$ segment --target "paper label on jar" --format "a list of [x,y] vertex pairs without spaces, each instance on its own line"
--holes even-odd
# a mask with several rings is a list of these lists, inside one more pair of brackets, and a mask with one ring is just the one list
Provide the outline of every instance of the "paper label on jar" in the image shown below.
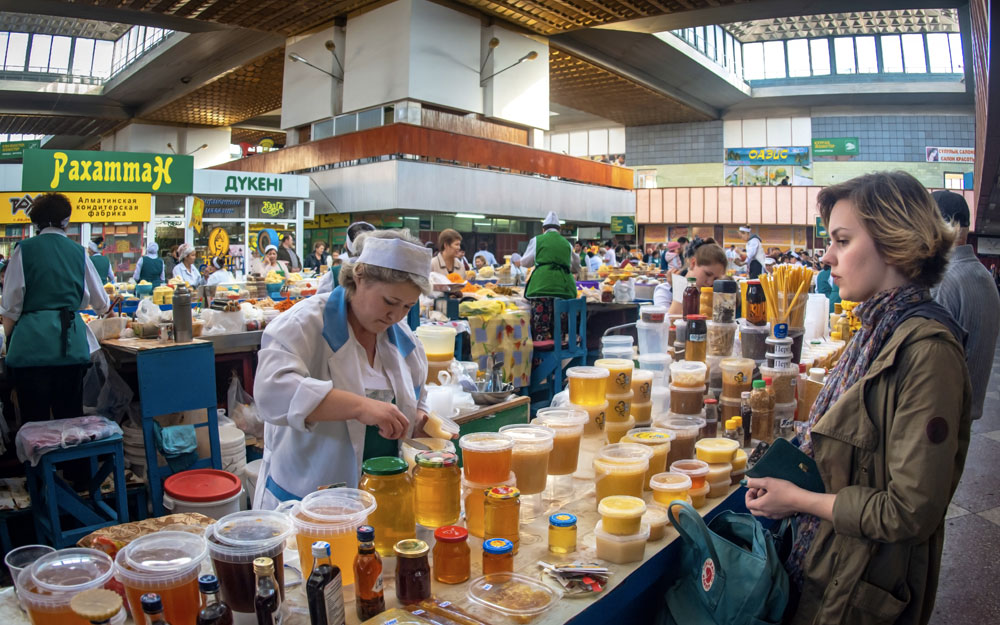
[[485,591],[489,591],[492,587],[492,585],[490,584],[484,584],[482,588]]
[[380,573],[375,581],[371,590],[376,593],[380,593],[383,592],[384,585],[383,581],[383,577]]
[[705,342],[707,339],[707,334],[689,334],[686,341],[693,342]]
[[[449,607],[451,604],[451,602],[449,601],[444,601],[439,604],[441,606],[439,607],[445,608]],[[486,588],[487,590],[490,588]]]

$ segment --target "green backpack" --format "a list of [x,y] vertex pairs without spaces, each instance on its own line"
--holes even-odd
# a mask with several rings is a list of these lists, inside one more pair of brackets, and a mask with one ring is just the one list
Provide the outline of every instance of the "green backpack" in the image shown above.
[[679,570],[683,572],[681,576],[666,593],[666,608],[661,614],[661,625],[762,625],[781,622],[789,601],[789,581],[771,535],[753,516],[729,511],[720,513],[706,525],[699,514],[687,502],[675,501],[669,507],[669,518],[683,540]]

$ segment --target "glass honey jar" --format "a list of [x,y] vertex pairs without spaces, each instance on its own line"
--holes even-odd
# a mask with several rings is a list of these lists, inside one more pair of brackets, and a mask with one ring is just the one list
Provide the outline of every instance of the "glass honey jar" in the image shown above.
[[471,568],[471,552],[467,542],[468,536],[468,530],[462,527],[449,525],[438,528],[434,534],[436,542],[433,551],[433,574],[436,581],[449,584],[457,584],[469,580]]
[[394,544],[402,540],[416,537],[415,526],[413,485],[404,459],[386,456],[367,459],[362,465],[363,475],[358,489],[371,493],[375,498],[378,507],[368,516],[368,524],[375,528],[375,547],[380,556],[392,556]]
[[549,516],[548,541],[548,549],[551,553],[560,554],[567,554],[576,551],[577,531],[577,519],[574,515],[567,513],[558,513]]
[[514,567],[514,557],[515,547],[509,540],[500,538],[494,538],[484,541],[483,546],[483,560],[482,565],[483,575],[488,575],[498,573],[513,573]]
[[451,525],[457,522],[460,516],[461,500],[461,476],[456,453],[441,451],[428,451],[416,454],[416,464],[413,475],[414,501],[415,522],[425,527],[434,528]]
[[487,489],[485,499],[484,530],[484,538],[488,541],[492,538],[503,538],[509,540],[513,546],[513,553],[517,553],[519,542],[520,492],[517,488],[506,486],[497,486]]

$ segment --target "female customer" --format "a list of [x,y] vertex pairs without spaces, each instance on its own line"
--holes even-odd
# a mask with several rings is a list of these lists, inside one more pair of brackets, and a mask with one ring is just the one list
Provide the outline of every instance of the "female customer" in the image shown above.
[[173,277],[183,280],[193,289],[202,284],[203,279],[199,270],[194,264],[196,260],[196,251],[192,245],[186,243],[181,245],[178,252],[180,261],[174,268],[173,273]]
[[421,293],[429,294],[431,253],[405,231],[385,230],[363,235],[356,243],[357,259],[342,266],[340,285],[332,292],[307,298],[272,321],[263,334],[254,394],[265,423],[265,454],[253,508],[274,509],[282,500],[299,499],[322,486],[339,483],[356,488],[361,461],[368,457],[396,455],[397,439],[420,435],[426,415],[423,384],[427,374],[427,359],[421,345],[404,321]]
[[326,245],[322,242],[318,242],[313,245],[313,252],[304,259],[304,267],[319,272],[321,266],[328,266],[328,257],[326,253]]
[[438,240],[438,247],[439,253],[433,258],[432,265],[432,271],[445,276],[451,273],[464,272],[465,268],[463,261],[459,259],[461,249],[462,237],[460,233],[452,229],[445,229],[440,234]]
[[22,422],[79,417],[82,413],[83,378],[90,361],[91,350],[85,325],[77,311],[90,308],[100,315],[110,312],[111,304],[95,268],[87,259],[84,248],[67,238],[65,231],[72,211],[70,201],[63,194],[43,194],[35,198],[29,217],[40,233],[23,241],[12,250],[4,281],[1,314],[6,335],[9,339],[6,364],[10,369]]
[[954,234],[942,220],[928,191],[908,173],[873,173],[822,190],[817,201],[832,241],[823,261],[831,266],[833,278],[845,299],[861,302],[854,312],[863,322],[820,393],[801,434],[801,449],[815,459],[826,490],[823,495],[804,490],[782,479],[750,479],[745,504],[753,514],[777,519],[796,515],[797,539],[786,566],[799,599],[792,623],[928,623],[932,611],[940,568],[945,513],[964,466],[970,433],[970,384],[961,342],[965,335],[948,314],[930,298],[929,290],[942,276]]
[[[699,244],[696,240],[692,245],[692,254],[688,257],[686,277],[694,277],[698,288],[713,286],[715,280],[725,275],[727,260],[724,250],[715,243],[703,242]],[[669,306],[669,314],[680,314],[683,307],[681,297],[674,297],[670,280],[674,277],[671,273],[668,280],[656,286],[653,299],[655,305]]]

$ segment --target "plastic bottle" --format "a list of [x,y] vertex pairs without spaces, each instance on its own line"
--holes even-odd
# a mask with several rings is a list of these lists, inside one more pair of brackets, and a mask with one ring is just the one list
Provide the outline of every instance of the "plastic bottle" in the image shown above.
[[199,577],[198,582],[202,600],[202,606],[197,617],[197,625],[233,625],[233,614],[231,608],[223,602],[220,596],[220,586],[218,578],[214,575],[204,575]]
[[740,443],[741,447],[745,447],[749,445],[744,445],[745,431],[743,426],[742,417],[737,416],[732,418],[735,424],[736,428],[736,433],[737,437],[735,440]]
[[153,593],[146,593],[141,596],[140,601],[145,617],[145,622],[149,625],[169,625],[164,617],[162,601],[160,595]]
[[383,571],[383,563],[374,546],[375,529],[370,526],[364,525],[358,528],[357,537],[359,542],[358,553],[355,558],[353,566],[355,575],[356,610],[359,621],[365,621],[385,611]]
[[700,308],[700,291],[696,285],[696,279],[693,277],[687,277],[687,286],[683,293],[683,314],[685,318],[690,315],[695,315],[699,314]]
[[737,440],[737,431],[734,419],[728,419],[725,423],[725,428],[723,436],[724,438],[733,440]]
[[744,432],[743,447],[748,448],[751,446],[751,438],[752,412],[749,401],[751,393],[750,391],[743,391],[741,394],[741,417],[743,424]]
[[704,400],[704,418],[706,422],[704,438],[715,438],[718,434],[718,399],[709,398]]

